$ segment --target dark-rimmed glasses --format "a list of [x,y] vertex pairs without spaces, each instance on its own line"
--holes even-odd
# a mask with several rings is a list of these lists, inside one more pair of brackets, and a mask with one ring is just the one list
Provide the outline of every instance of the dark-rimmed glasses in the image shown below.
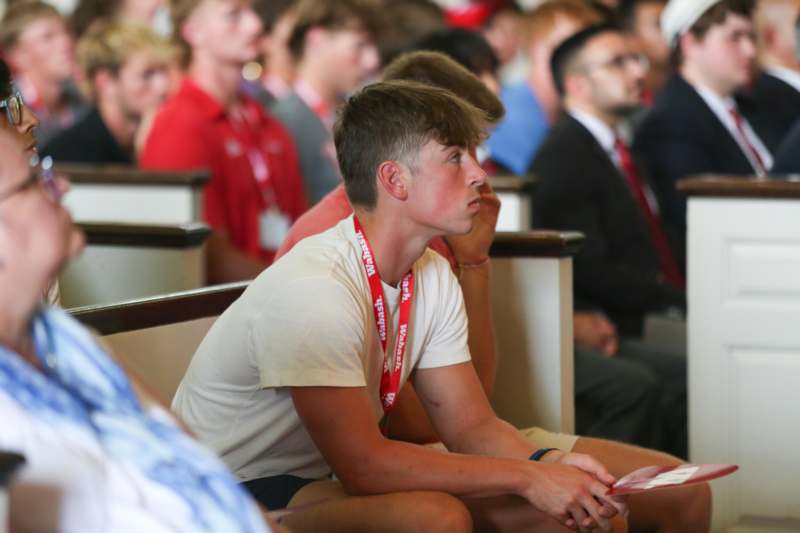
[[611,68],[617,70],[623,70],[629,65],[635,65],[644,71],[648,71],[650,64],[646,55],[638,53],[629,53],[627,54],[620,54],[604,62],[589,64],[584,66],[585,69],[600,68]]
[[0,202],[4,201],[18,193],[38,184],[42,185],[48,194],[54,201],[59,202],[62,196],[53,167],[53,159],[49,156],[40,159],[38,155],[34,155],[30,161],[31,170],[27,178],[21,183],[11,189],[0,194]]
[[24,101],[20,92],[15,90],[14,93],[0,101],[0,109],[5,109],[6,116],[8,123],[12,126],[17,126],[21,124],[23,111]]

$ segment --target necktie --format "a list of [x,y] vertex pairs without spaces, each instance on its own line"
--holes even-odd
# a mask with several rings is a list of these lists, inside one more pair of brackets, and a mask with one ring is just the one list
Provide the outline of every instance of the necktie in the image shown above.
[[615,146],[623,172],[636,202],[648,226],[653,244],[658,255],[660,268],[666,282],[677,288],[685,287],[685,282],[672,253],[659,216],[653,209],[648,201],[644,186],[627,144],[619,136],[615,140]]
[[766,168],[760,154],[754,147],[745,131],[742,116],[734,106],[729,109],[730,114],[733,119],[741,140],[742,140],[748,151],[752,161],[756,164],[753,165],[757,175],[762,176],[766,174]]

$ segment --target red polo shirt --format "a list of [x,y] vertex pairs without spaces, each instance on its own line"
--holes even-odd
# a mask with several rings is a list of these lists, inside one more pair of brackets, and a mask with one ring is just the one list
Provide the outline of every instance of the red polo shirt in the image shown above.
[[241,113],[236,117],[225,110],[220,103],[186,77],[177,93],[164,104],[155,119],[140,158],[140,167],[148,169],[171,170],[209,169],[211,178],[203,193],[203,218],[212,228],[225,230],[236,247],[248,254],[271,262],[276,251],[263,246],[259,219],[269,210],[277,208],[292,223],[306,210],[307,206],[296,148],[290,135],[283,125],[266,113],[259,103],[241,96]]

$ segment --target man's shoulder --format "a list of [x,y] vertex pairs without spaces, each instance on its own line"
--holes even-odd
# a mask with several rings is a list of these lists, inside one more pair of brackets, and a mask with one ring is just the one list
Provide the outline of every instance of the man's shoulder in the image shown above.
[[641,127],[645,127],[651,123],[670,124],[682,122],[688,120],[696,120],[701,118],[696,114],[704,109],[710,112],[710,110],[696,89],[680,76],[674,75],[667,83],[656,99],[653,106],[645,115]]
[[314,113],[297,93],[291,92],[284,97],[276,101],[271,110],[274,115],[281,121],[307,119],[311,117],[317,117]]
[[550,130],[532,162],[531,171],[540,178],[546,178],[541,172],[554,166],[560,168],[572,167],[576,165],[581,165],[585,162],[584,157],[590,155],[593,137],[580,123],[567,113],[563,113]]

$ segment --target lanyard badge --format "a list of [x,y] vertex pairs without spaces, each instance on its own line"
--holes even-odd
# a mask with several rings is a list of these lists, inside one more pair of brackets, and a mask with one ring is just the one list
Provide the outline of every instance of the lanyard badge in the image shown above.
[[376,326],[384,355],[384,359],[379,393],[385,416],[395,407],[401,377],[408,335],[414,285],[413,269],[409,271],[403,278],[401,282],[401,293],[397,339],[394,356],[394,365],[390,360],[387,350],[388,337],[387,332],[387,324],[388,316],[381,281],[375,263],[373,251],[357,218],[353,217],[356,237],[362,251],[362,260],[370,289]]

